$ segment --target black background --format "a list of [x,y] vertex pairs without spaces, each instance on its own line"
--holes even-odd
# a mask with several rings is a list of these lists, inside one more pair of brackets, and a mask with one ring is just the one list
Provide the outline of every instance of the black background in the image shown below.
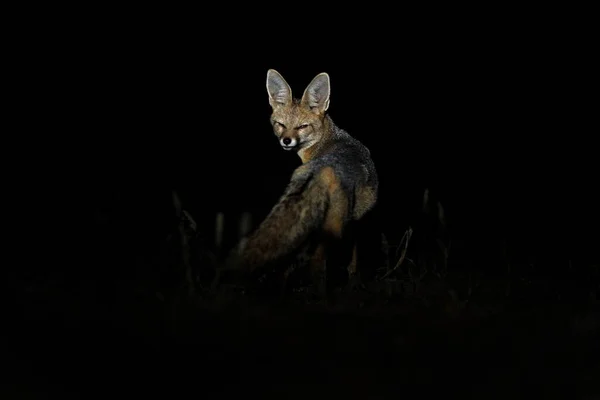
[[246,36],[243,31],[228,36],[207,28],[194,37],[182,32],[95,34],[80,42],[79,46],[66,47],[70,62],[64,62],[64,52],[56,52],[55,62],[63,65],[73,102],[70,119],[79,134],[77,151],[85,166],[83,180],[91,189],[91,199],[97,207],[137,210],[137,225],[143,233],[157,229],[169,203],[171,188],[179,191],[189,212],[209,226],[218,210],[233,216],[244,211],[253,212],[257,223],[277,200],[299,158],[280,149],[268,123],[270,111],[265,85],[267,69],[274,68],[282,74],[298,97],[317,72],[329,72],[332,87],[330,114],[336,123],[370,147],[381,179],[380,212],[384,215],[382,229],[391,235],[403,233],[418,209],[425,187],[443,204],[454,240],[466,240],[465,248],[476,251],[499,239],[510,241],[518,251],[564,264],[569,259],[594,256],[596,205],[593,138],[586,120],[592,108],[585,95],[588,84],[589,56],[583,45],[559,29],[494,25],[488,29],[482,25],[454,29],[447,25],[406,28],[353,36],[329,37],[325,32],[319,41],[304,35],[270,33],[263,41],[259,34]]

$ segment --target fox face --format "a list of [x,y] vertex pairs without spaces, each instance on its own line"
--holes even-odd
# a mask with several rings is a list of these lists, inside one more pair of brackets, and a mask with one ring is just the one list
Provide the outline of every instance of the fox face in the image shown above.
[[330,88],[329,76],[324,72],[315,77],[305,90],[301,100],[293,98],[291,88],[280,74],[272,69],[267,72],[267,91],[269,95],[269,101],[273,111],[271,117],[271,124],[282,148],[288,151],[293,150],[298,151],[308,148],[320,140],[325,131],[325,113],[329,106]]

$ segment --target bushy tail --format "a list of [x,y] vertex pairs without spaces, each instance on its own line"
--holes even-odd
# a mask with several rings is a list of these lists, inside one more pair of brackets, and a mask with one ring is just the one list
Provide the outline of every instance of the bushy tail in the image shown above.
[[249,237],[242,252],[242,261],[245,267],[253,270],[288,255],[298,248],[306,241],[310,234],[319,228],[323,223],[328,205],[328,195],[326,185],[311,174],[300,179],[292,180],[286,189],[284,194],[255,232]]

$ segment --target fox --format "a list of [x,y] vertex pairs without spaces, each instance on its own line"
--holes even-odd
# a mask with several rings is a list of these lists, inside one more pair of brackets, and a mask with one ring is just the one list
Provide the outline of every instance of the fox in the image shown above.
[[[281,197],[257,228],[246,237],[240,252],[241,267],[251,275],[285,259],[299,259],[303,254],[309,266],[313,287],[319,296],[326,296],[329,259],[334,257],[335,250],[343,248],[342,243],[350,243],[346,252],[348,284],[358,279],[358,256],[353,224],[361,220],[376,204],[378,195],[378,176],[368,148],[334,123],[328,111],[330,103],[331,88],[329,75],[325,72],[317,74],[308,85],[299,99],[292,95],[292,89],[280,73],[270,68],[267,72],[266,87],[271,108],[270,123],[281,148],[285,151],[296,152],[302,164],[292,172],[291,178]],[[285,274],[285,280],[289,274],[289,269]]]

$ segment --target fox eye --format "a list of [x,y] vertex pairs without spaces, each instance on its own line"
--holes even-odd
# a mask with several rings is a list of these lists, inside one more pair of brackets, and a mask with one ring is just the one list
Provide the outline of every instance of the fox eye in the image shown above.
[[285,128],[285,125],[280,122],[276,121],[274,121],[274,122],[276,126],[280,126],[284,128]]
[[299,126],[298,125],[297,129],[303,129],[308,127],[310,125],[306,124],[303,124]]

